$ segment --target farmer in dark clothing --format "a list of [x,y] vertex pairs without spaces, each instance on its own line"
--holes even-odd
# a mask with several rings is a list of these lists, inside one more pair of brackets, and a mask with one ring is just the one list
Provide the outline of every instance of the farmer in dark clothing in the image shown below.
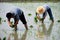
[[[10,27],[13,26],[15,27],[15,30],[17,30],[17,25],[20,19],[21,21],[24,25],[27,31],[28,27],[27,29],[27,24],[23,11],[18,8],[14,8],[14,9],[7,13],[6,16],[8,20],[7,19],[8,23],[8,24]],[[11,24],[10,19],[13,18],[14,18],[14,25]]]

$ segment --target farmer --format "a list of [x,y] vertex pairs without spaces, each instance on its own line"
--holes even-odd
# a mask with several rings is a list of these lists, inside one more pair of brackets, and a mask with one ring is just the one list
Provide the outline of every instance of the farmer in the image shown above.
[[[14,30],[17,30],[17,25],[19,21],[19,18],[24,25],[27,31],[28,27],[27,29],[27,24],[24,14],[22,10],[18,8],[15,8],[13,9],[9,12],[6,14],[7,19],[8,23],[8,24],[11,28],[12,26],[16,29]],[[11,24],[10,19],[13,18],[14,20],[14,25]]]
[[43,24],[45,18],[46,18],[47,13],[48,13],[50,18],[53,23],[54,21],[54,20],[51,9],[48,5],[45,5],[37,7],[36,11],[36,15],[39,20],[42,21]]

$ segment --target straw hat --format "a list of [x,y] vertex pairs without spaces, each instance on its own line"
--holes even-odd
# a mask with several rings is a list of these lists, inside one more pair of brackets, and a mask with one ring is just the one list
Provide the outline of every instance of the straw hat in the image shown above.
[[45,8],[43,6],[39,6],[38,8],[37,6],[36,12],[39,14],[41,14],[45,12]]

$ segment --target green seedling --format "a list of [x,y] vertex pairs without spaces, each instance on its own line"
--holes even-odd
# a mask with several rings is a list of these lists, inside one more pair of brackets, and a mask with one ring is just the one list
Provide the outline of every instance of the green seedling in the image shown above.
[[11,21],[11,24],[13,24],[13,21]]
[[2,20],[1,16],[0,18],[0,22]]
[[42,18],[38,19],[41,21],[44,19]]
[[49,20],[52,20],[50,17]]
[[10,27],[14,28],[15,25],[11,25]]
[[52,36],[52,39],[55,40],[55,38],[56,37]]
[[14,25],[12,20],[10,27],[14,28],[15,25]]
[[0,23],[1,25],[2,18],[0,16]]
[[30,24],[30,28],[33,28],[32,24],[31,26]]
[[33,15],[29,13],[28,16],[29,16]]
[[38,22],[37,17],[34,17],[35,24],[36,23]]
[[6,37],[4,37],[3,40],[6,40]]
[[6,20],[3,21],[6,22]]
[[60,22],[60,20],[57,21]]

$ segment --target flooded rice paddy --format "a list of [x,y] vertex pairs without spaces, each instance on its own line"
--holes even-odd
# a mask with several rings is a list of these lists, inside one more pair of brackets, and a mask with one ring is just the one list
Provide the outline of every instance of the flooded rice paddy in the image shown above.
[[[1,24],[0,22],[0,40],[60,40],[60,23],[57,21],[60,20],[60,2],[55,3],[51,2],[46,2],[48,3],[43,2],[29,3],[31,2],[27,3],[14,3],[2,2],[4,3],[0,3],[0,18],[1,16],[0,20]],[[14,28],[9,27],[9,25],[7,23],[6,13],[9,12],[13,7],[14,9],[14,5],[15,6],[23,10],[24,12],[25,18],[26,18],[29,30],[25,30],[25,28],[21,21],[20,20],[17,28],[19,29],[16,31],[14,31]],[[43,5],[46,4],[50,5],[50,7],[51,7],[54,18],[54,23],[51,23],[51,21],[49,19],[48,13],[46,18],[46,20],[45,18],[43,25],[42,23],[38,21],[37,24],[34,20],[35,15],[36,17],[35,12],[37,7]],[[12,18],[12,20],[13,20],[13,19]]]

